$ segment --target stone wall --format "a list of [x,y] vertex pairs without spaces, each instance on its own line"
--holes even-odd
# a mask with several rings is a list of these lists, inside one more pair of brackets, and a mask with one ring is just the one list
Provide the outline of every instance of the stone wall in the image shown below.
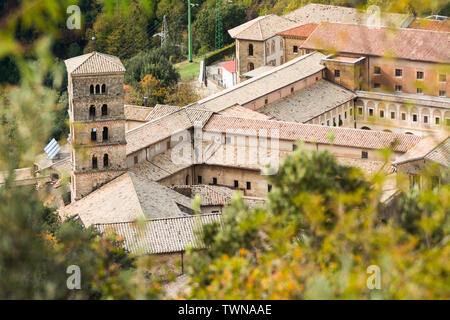
[[[249,71],[249,64],[253,63],[255,69],[264,65],[264,42],[258,41],[240,40],[236,39],[236,46],[237,66],[238,78],[241,81],[246,79],[241,78],[240,79],[241,75]],[[253,56],[249,56],[249,46],[251,43],[253,46]]]

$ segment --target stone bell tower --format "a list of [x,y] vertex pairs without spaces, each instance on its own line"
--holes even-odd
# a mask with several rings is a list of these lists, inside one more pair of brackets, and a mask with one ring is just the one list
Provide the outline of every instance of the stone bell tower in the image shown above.
[[80,199],[121,174],[126,170],[126,149],[124,103],[124,90],[123,86],[125,69],[119,58],[94,51],[84,55],[65,60],[68,76],[68,87],[71,154],[72,169],[71,176],[71,194],[72,202]]

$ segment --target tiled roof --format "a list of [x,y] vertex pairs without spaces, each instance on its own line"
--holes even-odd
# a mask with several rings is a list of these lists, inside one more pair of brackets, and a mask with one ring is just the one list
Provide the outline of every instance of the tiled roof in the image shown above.
[[72,75],[89,74],[116,73],[122,73],[126,71],[123,65],[118,57],[113,56],[93,51],[93,52],[66,60],[65,61],[67,72]]
[[288,37],[292,37],[307,38],[315,29],[318,25],[317,23],[307,23],[283,31],[276,34],[278,35]]
[[368,176],[370,176],[378,172],[382,171],[386,171],[388,167],[384,161],[372,160],[358,158],[354,158],[336,157],[337,162],[342,165],[347,166],[355,167],[361,169],[362,172]]
[[203,125],[209,118],[212,114],[212,112],[198,109],[193,107],[186,107],[182,108],[178,108],[178,110],[174,112],[148,122],[140,126],[126,132],[127,148],[127,154],[130,154],[148,146],[172,136],[174,134],[192,128],[196,122],[200,122]]
[[[370,149],[376,149],[389,148],[395,141],[394,151],[401,152],[406,152],[420,141],[420,137],[412,135],[390,133],[386,132],[348,128],[329,127],[325,126],[270,120],[246,119],[217,115],[213,115],[204,128],[205,131],[216,132],[238,132],[241,130],[250,130],[257,132],[264,130],[269,133],[272,130],[278,130],[280,140],[298,140],[311,143],[331,144],[352,147]],[[330,134],[334,135],[333,142],[330,141]]]
[[274,67],[276,66],[267,65],[263,65],[259,67],[247,72],[241,75],[244,77],[251,78],[257,77],[270,71],[276,68]]
[[353,92],[326,80],[320,80],[312,85],[301,90],[294,94],[283,99],[258,109],[258,111],[278,120],[299,122],[302,123],[306,122],[347,102],[355,98],[356,96]]
[[450,140],[449,133],[445,131],[436,134],[430,135],[424,138],[412,148],[407,152],[396,160],[393,164],[394,166],[409,162],[423,159],[426,160],[430,160],[450,168]]
[[130,221],[134,221],[138,219],[143,219],[167,217],[175,217],[183,215],[178,205],[191,209],[191,199],[188,198],[164,186],[137,175],[132,172],[127,172],[101,187],[83,198],[60,209],[59,213],[62,218],[66,218],[78,215],[86,227],[98,223],[106,223]]
[[356,54],[376,56],[385,56],[420,61],[441,62],[448,63],[450,60],[450,33],[411,29],[392,29],[384,27],[375,28],[361,25],[333,23],[321,23],[301,46],[302,48]]
[[[22,168],[14,170],[14,181],[17,183],[32,184],[36,183],[38,179],[34,176],[32,168]],[[0,185],[4,184],[9,175],[9,171],[0,171]]]
[[277,32],[287,29],[296,25],[294,22],[284,18],[276,15],[270,14],[271,15],[262,16],[247,22],[243,24],[232,29],[228,30],[228,32],[232,38],[248,40],[263,41],[276,35]]
[[232,197],[235,191],[225,186],[209,185],[179,185],[171,187],[176,191],[186,196],[193,198],[197,195],[199,195],[201,199],[201,205],[206,206],[218,205],[221,206],[225,205],[231,202]]
[[270,117],[264,114],[259,112],[251,110],[251,109],[243,107],[239,105],[235,105],[228,108],[219,112],[219,114],[230,116],[243,118],[258,119],[269,119]]
[[450,32],[450,19],[443,20],[427,19],[419,18],[415,18],[408,27],[408,28],[419,29],[429,30],[443,32]]
[[180,110],[181,108],[182,107],[168,105],[156,104],[151,113],[147,116],[146,120],[149,121],[160,118],[167,115],[175,112]]
[[188,163],[173,163],[171,155],[173,149],[170,149],[153,157],[151,160],[147,160],[140,163],[129,169],[137,175],[153,181],[159,181],[176,173],[186,168],[190,167],[193,163],[192,161]]
[[126,120],[132,120],[141,121],[145,122],[147,117],[152,111],[153,108],[140,106],[130,105],[124,105],[124,109],[125,115]]
[[267,94],[282,88],[311,75],[319,72],[326,67],[319,62],[326,56],[318,52],[313,53],[296,58],[254,78],[244,81],[233,87],[220,92],[198,101],[204,108],[216,112],[223,110],[236,104],[243,105]]
[[[365,11],[347,7],[311,3],[286,14],[283,17],[303,24],[308,23],[335,22],[340,23],[367,24],[371,22],[367,18],[372,14]],[[406,20],[409,16],[402,14],[381,12],[381,25],[390,26],[390,25],[400,27]]]
[[222,68],[223,68],[229,72],[232,73],[236,72],[236,61],[234,60],[230,61],[228,61],[221,64]]
[[105,233],[112,232],[123,238],[124,242],[124,248],[135,254],[161,254],[168,253],[183,252],[189,247],[200,249],[205,247],[205,244],[201,241],[202,237],[202,226],[217,222],[222,223],[222,214],[204,214],[202,215],[196,215],[143,221],[137,223],[127,222],[107,224],[96,224],[95,226],[100,232]]

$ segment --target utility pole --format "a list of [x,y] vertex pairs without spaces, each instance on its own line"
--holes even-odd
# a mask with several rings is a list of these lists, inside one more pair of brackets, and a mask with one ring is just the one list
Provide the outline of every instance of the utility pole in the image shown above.
[[188,42],[189,58],[189,62],[191,62],[193,61],[192,56],[192,42],[191,23],[191,2],[192,1],[188,0]]

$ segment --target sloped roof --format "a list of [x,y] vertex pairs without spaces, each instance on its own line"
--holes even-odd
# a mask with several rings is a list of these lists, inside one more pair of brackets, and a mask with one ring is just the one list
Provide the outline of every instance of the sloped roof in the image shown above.
[[93,51],[93,52],[65,60],[65,64],[67,69],[68,74],[74,75],[93,74],[116,73],[122,73],[126,71],[125,68],[119,58],[117,57]]
[[320,115],[333,109],[338,106],[343,104],[355,98],[356,96],[353,92],[326,80],[320,80],[312,85],[303,89],[292,95],[263,107],[257,111],[274,118],[278,120],[289,121],[304,123]]
[[197,103],[207,109],[216,112],[223,110],[236,104],[243,105],[267,94],[287,86],[293,83],[323,70],[325,66],[321,64],[321,60],[326,56],[319,52],[313,52],[307,55],[301,56],[274,68],[269,71],[258,76],[242,82],[231,88],[226,89],[199,101]]
[[295,26],[294,22],[279,16],[272,14],[256,18],[232,29],[228,30],[228,32],[232,38],[247,40],[263,41],[276,35],[276,33],[289,28]]
[[207,185],[202,184],[200,185],[178,185],[171,187],[176,191],[186,196],[193,198],[197,195],[199,195],[201,200],[201,205],[206,206],[217,205],[222,206],[231,202],[232,197],[235,191],[225,186]]
[[200,122],[202,126],[209,118],[212,114],[212,112],[192,107],[178,107],[178,110],[148,122],[140,126],[126,132],[127,148],[127,154],[130,154],[155,143],[170,137],[175,134],[193,127],[196,122]]
[[181,108],[182,107],[177,106],[158,104],[156,104],[152,111],[146,118],[147,121],[149,121],[160,118],[167,115],[175,112],[180,110]]
[[315,29],[318,25],[317,23],[306,23],[277,33],[277,35],[288,37],[292,37],[307,38]]
[[125,117],[126,120],[132,120],[145,122],[148,115],[152,112],[153,108],[141,106],[129,105],[124,105],[124,109]]
[[436,134],[432,134],[424,138],[412,148],[407,152],[396,160],[393,164],[394,166],[409,162],[423,159],[432,161],[447,167],[450,167],[450,137],[448,132],[443,131]]
[[125,249],[135,254],[159,254],[180,252],[184,252],[189,246],[198,249],[204,248],[205,244],[201,241],[202,237],[202,226],[217,222],[222,223],[222,214],[202,214],[196,215],[143,221],[138,223],[126,222],[106,224],[96,224],[95,226],[101,233],[114,233],[122,237],[124,241],[123,245]]
[[333,23],[321,23],[301,46],[302,48],[347,53],[376,56],[384,56],[420,61],[439,62],[448,63],[450,60],[450,33],[413,29],[392,29],[384,27],[375,28],[361,25]]
[[239,105],[235,105],[219,112],[219,114],[230,116],[245,118],[258,119],[269,119],[270,117],[262,113],[255,111],[252,110],[248,108],[243,107]]
[[[414,146],[422,139],[418,136],[377,131],[338,127],[331,127],[316,125],[282,121],[251,119],[246,119],[217,115],[213,115],[204,128],[205,131],[216,132],[238,132],[249,129],[253,132],[258,132],[261,130],[270,133],[270,130],[278,130],[280,140],[297,140],[312,143],[330,144],[351,147],[370,149],[377,149],[388,148],[396,141],[393,150],[399,152],[406,152]],[[332,143],[329,138],[331,133],[334,137]]]
[[443,20],[429,19],[419,18],[415,18],[408,27],[408,28],[419,29],[429,30],[443,32],[450,32],[450,19]]
[[228,61],[221,64],[221,67],[228,71],[228,72],[232,73],[236,72],[236,61],[234,60],[230,60],[232,61]]
[[[372,13],[354,8],[321,4],[310,3],[300,8],[285,14],[283,17],[303,24],[308,23],[333,22],[338,23],[366,24],[370,23],[369,17]],[[409,15],[394,13],[381,12],[381,25],[386,26],[394,26],[401,27],[408,17]]]
[[175,217],[183,215],[178,205],[191,209],[191,199],[188,198],[164,186],[137,175],[132,172],[127,172],[99,188],[83,198],[60,209],[59,213],[62,218],[67,218],[78,215],[86,227],[98,223],[106,223],[130,221],[134,221],[138,219],[143,219],[167,217]]

